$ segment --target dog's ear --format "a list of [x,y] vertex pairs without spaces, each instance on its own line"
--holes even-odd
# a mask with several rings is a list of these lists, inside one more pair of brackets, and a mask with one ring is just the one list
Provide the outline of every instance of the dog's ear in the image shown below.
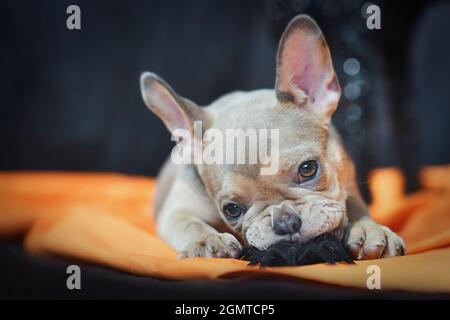
[[204,122],[206,120],[206,116],[203,110],[192,102],[177,95],[167,83],[155,74],[150,72],[145,72],[141,74],[140,81],[141,93],[146,106],[162,120],[171,133],[178,129],[188,130],[192,135],[194,128],[194,121],[200,121]]
[[292,102],[300,106],[306,106],[310,107],[321,115],[328,121],[335,110],[340,96],[340,87],[333,68],[330,51],[321,30],[313,19],[305,15],[298,15],[288,25],[281,38],[277,56],[277,70],[276,89],[277,97],[280,102]]

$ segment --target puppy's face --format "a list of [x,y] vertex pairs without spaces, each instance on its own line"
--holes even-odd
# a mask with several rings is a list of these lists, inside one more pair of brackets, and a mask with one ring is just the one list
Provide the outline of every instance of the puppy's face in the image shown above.
[[[321,119],[310,113],[307,109],[299,108],[292,102],[279,102],[271,91],[263,91],[258,93],[238,93],[228,101],[226,107],[211,111],[214,120],[211,127],[220,131],[226,136],[226,129],[273,129],[279,131],[279,141],[277,145],[279,153],[278,169],[276,174],[261,174],[261,168],[265,166],[259,161],[255,164],[198,164],[198,170],[210,195],[214,199],[224,221],[244,238],[250,244],[260,249],[264,249],[276,242],[286,240],[303,242],[323,233],[339,229],[345,225],[345,191],[341,187],[339,176],[341,151],[339,145],[334,144],[328,128]],[[204,143],[204,148],[208,148],[208,143]]]
[[[260,249],[265,249],[273,243],[283,240],[304,242],[325,232],[340,232],[347,222],[344,201],[346,195],[340,179],[344,170],[341,147],[337,143],[329,126],[330,118],[336,108],[340,94],[340,88],[334,72],[328,47],[319,28],[311,18],[299,15],[288,26],[281,39],[277,59],[277,76],[275,90],[264,90],[245,93],[234,93],[218,100],[205,109],[198,108],[191,102],[177,96],[163,81],[152,74],[144,74],[140,81],[144,99],[150,109],[160,116],[172,132],[179,127],[193,132],[193,120],[202,120],[206,129],[214,129],[225,137],[228,129],[276,130],[278,134],[277,142],[269,133],[268,148],[277,147],[278,165],[275,174],[261,174],[262,160],[258,157],[256,163],[234,164],[197,164],[199,173],[211,198],[215,200],[218,209],[224,221],[250,244]],[[236,136],[237,141],[246,144],[248,137]],[[203,141],[203,152],[210,145]]]

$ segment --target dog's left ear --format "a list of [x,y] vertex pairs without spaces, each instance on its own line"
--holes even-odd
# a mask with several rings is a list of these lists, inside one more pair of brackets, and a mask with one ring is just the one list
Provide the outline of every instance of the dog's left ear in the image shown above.
[[277,97],[280,102],[292,102],[299,106],[311,108],[313,112],[324,118],[326,122],[330,121],[331,116],[336,109],[340,95],[340,86],[333,68],[330,51],[321,30],[313,19],[305,15],[299,15],[292,20],[284,32],[280,41],[277,57],[277,70],[276,89]]

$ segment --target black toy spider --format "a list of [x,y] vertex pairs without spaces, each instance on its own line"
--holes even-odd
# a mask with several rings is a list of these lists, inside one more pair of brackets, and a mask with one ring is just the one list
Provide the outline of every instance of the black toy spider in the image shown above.
[[325,262],[331,264],[342,261],[353,265],[353,261],[347,253],[338,239],[330,234],[323,234],[303,244],[288,242],[279,242],[262,251],[254,247],[248,247],[243,249],[241,259],[249,261],[249,265],[255,265],[259,264],[263,267],[268,266],[292,266],[305,265]]

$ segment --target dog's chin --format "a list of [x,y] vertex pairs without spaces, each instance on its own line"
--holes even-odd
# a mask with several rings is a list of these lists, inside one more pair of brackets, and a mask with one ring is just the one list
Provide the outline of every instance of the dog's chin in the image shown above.
[[295,233],[284,235],[279,235],[274,232],[270,215],[263,216],[248,227],[244,236],[248,244],[261,250],[266,250],[269,246],[282,241],[286,241],[303,243],[325,233],[331,233],[339,239],[343,236],[343,230],[347,223],[345,205],[339,202],[321,198],[296,206],[297,211],[300,213],[302,224],[301,229]]

